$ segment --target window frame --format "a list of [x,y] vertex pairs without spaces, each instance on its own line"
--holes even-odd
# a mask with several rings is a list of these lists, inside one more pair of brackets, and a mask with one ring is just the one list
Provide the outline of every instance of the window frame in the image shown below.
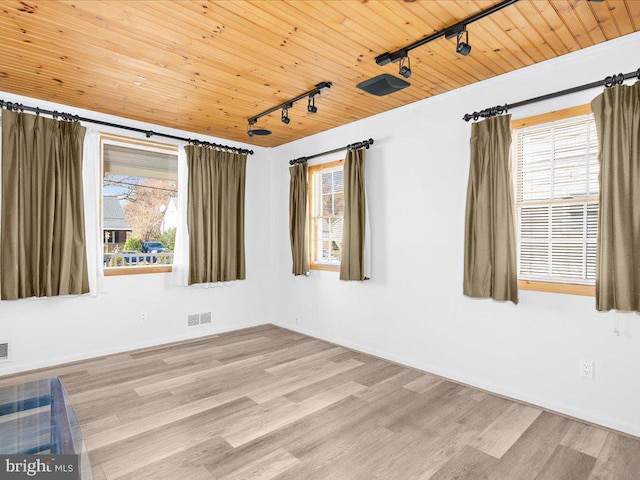
[[[101,180],[100,189],[100,229],[102,242],[104,242],[103,234],[104,230],[103,225],[103,205],[102,201],[103,193],[104,165],[104,144],[118,145],[143,150],[161,151],[165,153],[172,153],[178,156],[178,146],[173,144],[165,143],[108,133],[100,132],[100,176]],[[115,276],[145,274],[168,273],[173,272],[173,265],[150,265],[146,266],[124,267],[103,267],[103,272],[104,276]]]
[[[517,129],[538,125],[585,115],[592,113],[590,104],[585,104],[524,118],[512,120],[511,125],[512,134]],[[522,290],[539,291],[553,293],[559,293],[586,296],[595,296],[595,285],[588,285],[564,282],[551,282],[528,280],[522,280],[518,278],[518,288]],[[518,172],[514,169],[513,175],[514,183]],[[518,248],[520,243],[519,232],[517,236]]]
[[308,193],[308,218],[309,258],[310,269],[316,270],[340,272],[340,265],[336,265],[321,263],[314,263],[314,254],[313,254],[315,246],[313,212],[314,198],[314,187],[313,176],[319,171],[333,168],[344,165],[344,159],[337,160],[315,165],[309,166],[307,171]]

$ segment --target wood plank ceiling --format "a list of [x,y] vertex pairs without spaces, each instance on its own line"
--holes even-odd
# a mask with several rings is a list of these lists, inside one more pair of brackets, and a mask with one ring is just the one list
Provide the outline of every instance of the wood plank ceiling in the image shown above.
[[[264,146],[275,146],[303,137],[639,30],[640,26],[640,0],[608,0],[598,3],[581,0],[523,0],[469,26],[472,53],[467,58],[455,54],[455,41],[442,38],[411,51],[412,87],[385,97],[373,97],[355,88],[357,83],[385,72],[398,75],[397,63],[379,67],[374,60],[377,55],[400,48],[493,5],[498,0],[437,1],[275,0],[242,1],[72,0],[3,0],[0,4],[0,44],[3,50],[0,65],[0,90],[181,129]],[[305,101],[298,102],[290,111],[291,124],[283,125],[278,111],[260,120],[256,126],[273,130],[272,136],[248,138],[246,119],[310,89],[320,81],[333,81],[333,88],[317,98],[318,114],[307,114]]]

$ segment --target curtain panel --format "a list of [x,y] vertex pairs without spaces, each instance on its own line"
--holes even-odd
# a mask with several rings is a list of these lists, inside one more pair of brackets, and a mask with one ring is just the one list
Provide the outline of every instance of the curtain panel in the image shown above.
[[309,252],[308,221],[308,180],[307,175],[308,169],[307,162],[290,166],[289,217],[290,241],[291,245],[292,261],[292,271],[293,275],[308,275],[310,270]]
[[599,143],[600,184],[599,222],[596,271],[596,308],[600,311],[616,310],[629,311],[640,311],[640,82],[636,82],[633,86],[619,85],[607,89],[592,101],[591,105],[595,120]]
[[93,128],[87,128],[85,136],[83,154],[83,182],[85,222],[85,245],[87,253],[87,260],[89,292],[92,297],[96,297],[100,293],[107,293],[103,270],[104,248],[102,230],[102,161],[101,156],[100,133]]
[[368,248],[367,233],[367,211],[365,181],[365,149],[348,150],[344,163],[344,199],[345,205],[344,210],[341,259],[340,270],[340,280],[351,280],[362,281],[369,278],[367,253]]
[[188,197],[187,214],[189,253],[189,285],[245,279],[244,213],[245,195],[246,155],[216,150],[211,148],[189,145],[185,147],[188,171]]
[[2,115],[2,199],[0,251],[0,297],[5,300],[33,297],[46,297],[89,292],[85,235],[83,192],[83,147],[85,128],[78,123],[63,122],[34,115],[3,110]]
[[470,297],[487,298],[518,303],[516,240],[515,242],[513,188],[510,157],[511,133],[511,115],[504,115],[490,118],[472,125],[471,146],[471,156],[466,205],[464,267],[464,294]]
[[178,146],[178,182],[177,205],[177,223],[171,283],[177,286],[189,286],[189,240],[187,216],[188,194],[188,171],[186,154],[184,146]]

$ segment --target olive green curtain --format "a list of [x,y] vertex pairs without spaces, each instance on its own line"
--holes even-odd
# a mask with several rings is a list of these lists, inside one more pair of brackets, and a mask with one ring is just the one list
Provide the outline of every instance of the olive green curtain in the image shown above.
[[245,279],[244,215],[246,160],[248,156],[199,146],[190,145],[185,147],[188,170],[188,192],[187,219],[189,238],[189,285],[197,284]]
[[510,115],[490,118],[472,125],[471,146],[471,159],[467,193],[465,227],[464,274],[464,294],[470,297],[487,298],[518,303],[516,243],[515,238],[513,188],[511,172],[510,151],[511,140]]
[[85,128],[78,123],[63,122],[38,116],[4,110],[2,114],[2,199],[0,251],[0,275],[1,299],[6,300],[33,297],[46,297],[89,292],[85,239],[82,171]]
[[345,205],[344,209],[340,274],[340,280],[353,280],[360,281],[368,279],[369,275],[366,254],[366,232],[367,222],[365,180],[365,149],[348,150],[344,163],[344,199]]
[[289,215],[290,238],[292,257],[292,273],[295,275],[307,275],[310,270],[308,235],[308,209],[307,205],[308,197],[308,184],[307,175],[308,167],[306,162],[290,167]]
[[599,221],[596,278],[596,310],[605,311],[613,309],[627,311],[640,311],[640,81],[632,86],[620,85],[607,89],[592,101],[592,110],[594,114],[599,143],[600,185]]

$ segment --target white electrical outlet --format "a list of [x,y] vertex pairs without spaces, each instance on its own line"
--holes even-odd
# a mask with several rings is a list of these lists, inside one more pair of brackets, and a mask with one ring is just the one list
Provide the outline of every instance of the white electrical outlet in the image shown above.
[[140,323],[146,323],[147,321],[147,311],[145,310],[141,310],[139,313],[139,319]]
[[594,376],[594,362],[591,360],[584,359],[580,360],[580,376],[588,378],[593,378]]

